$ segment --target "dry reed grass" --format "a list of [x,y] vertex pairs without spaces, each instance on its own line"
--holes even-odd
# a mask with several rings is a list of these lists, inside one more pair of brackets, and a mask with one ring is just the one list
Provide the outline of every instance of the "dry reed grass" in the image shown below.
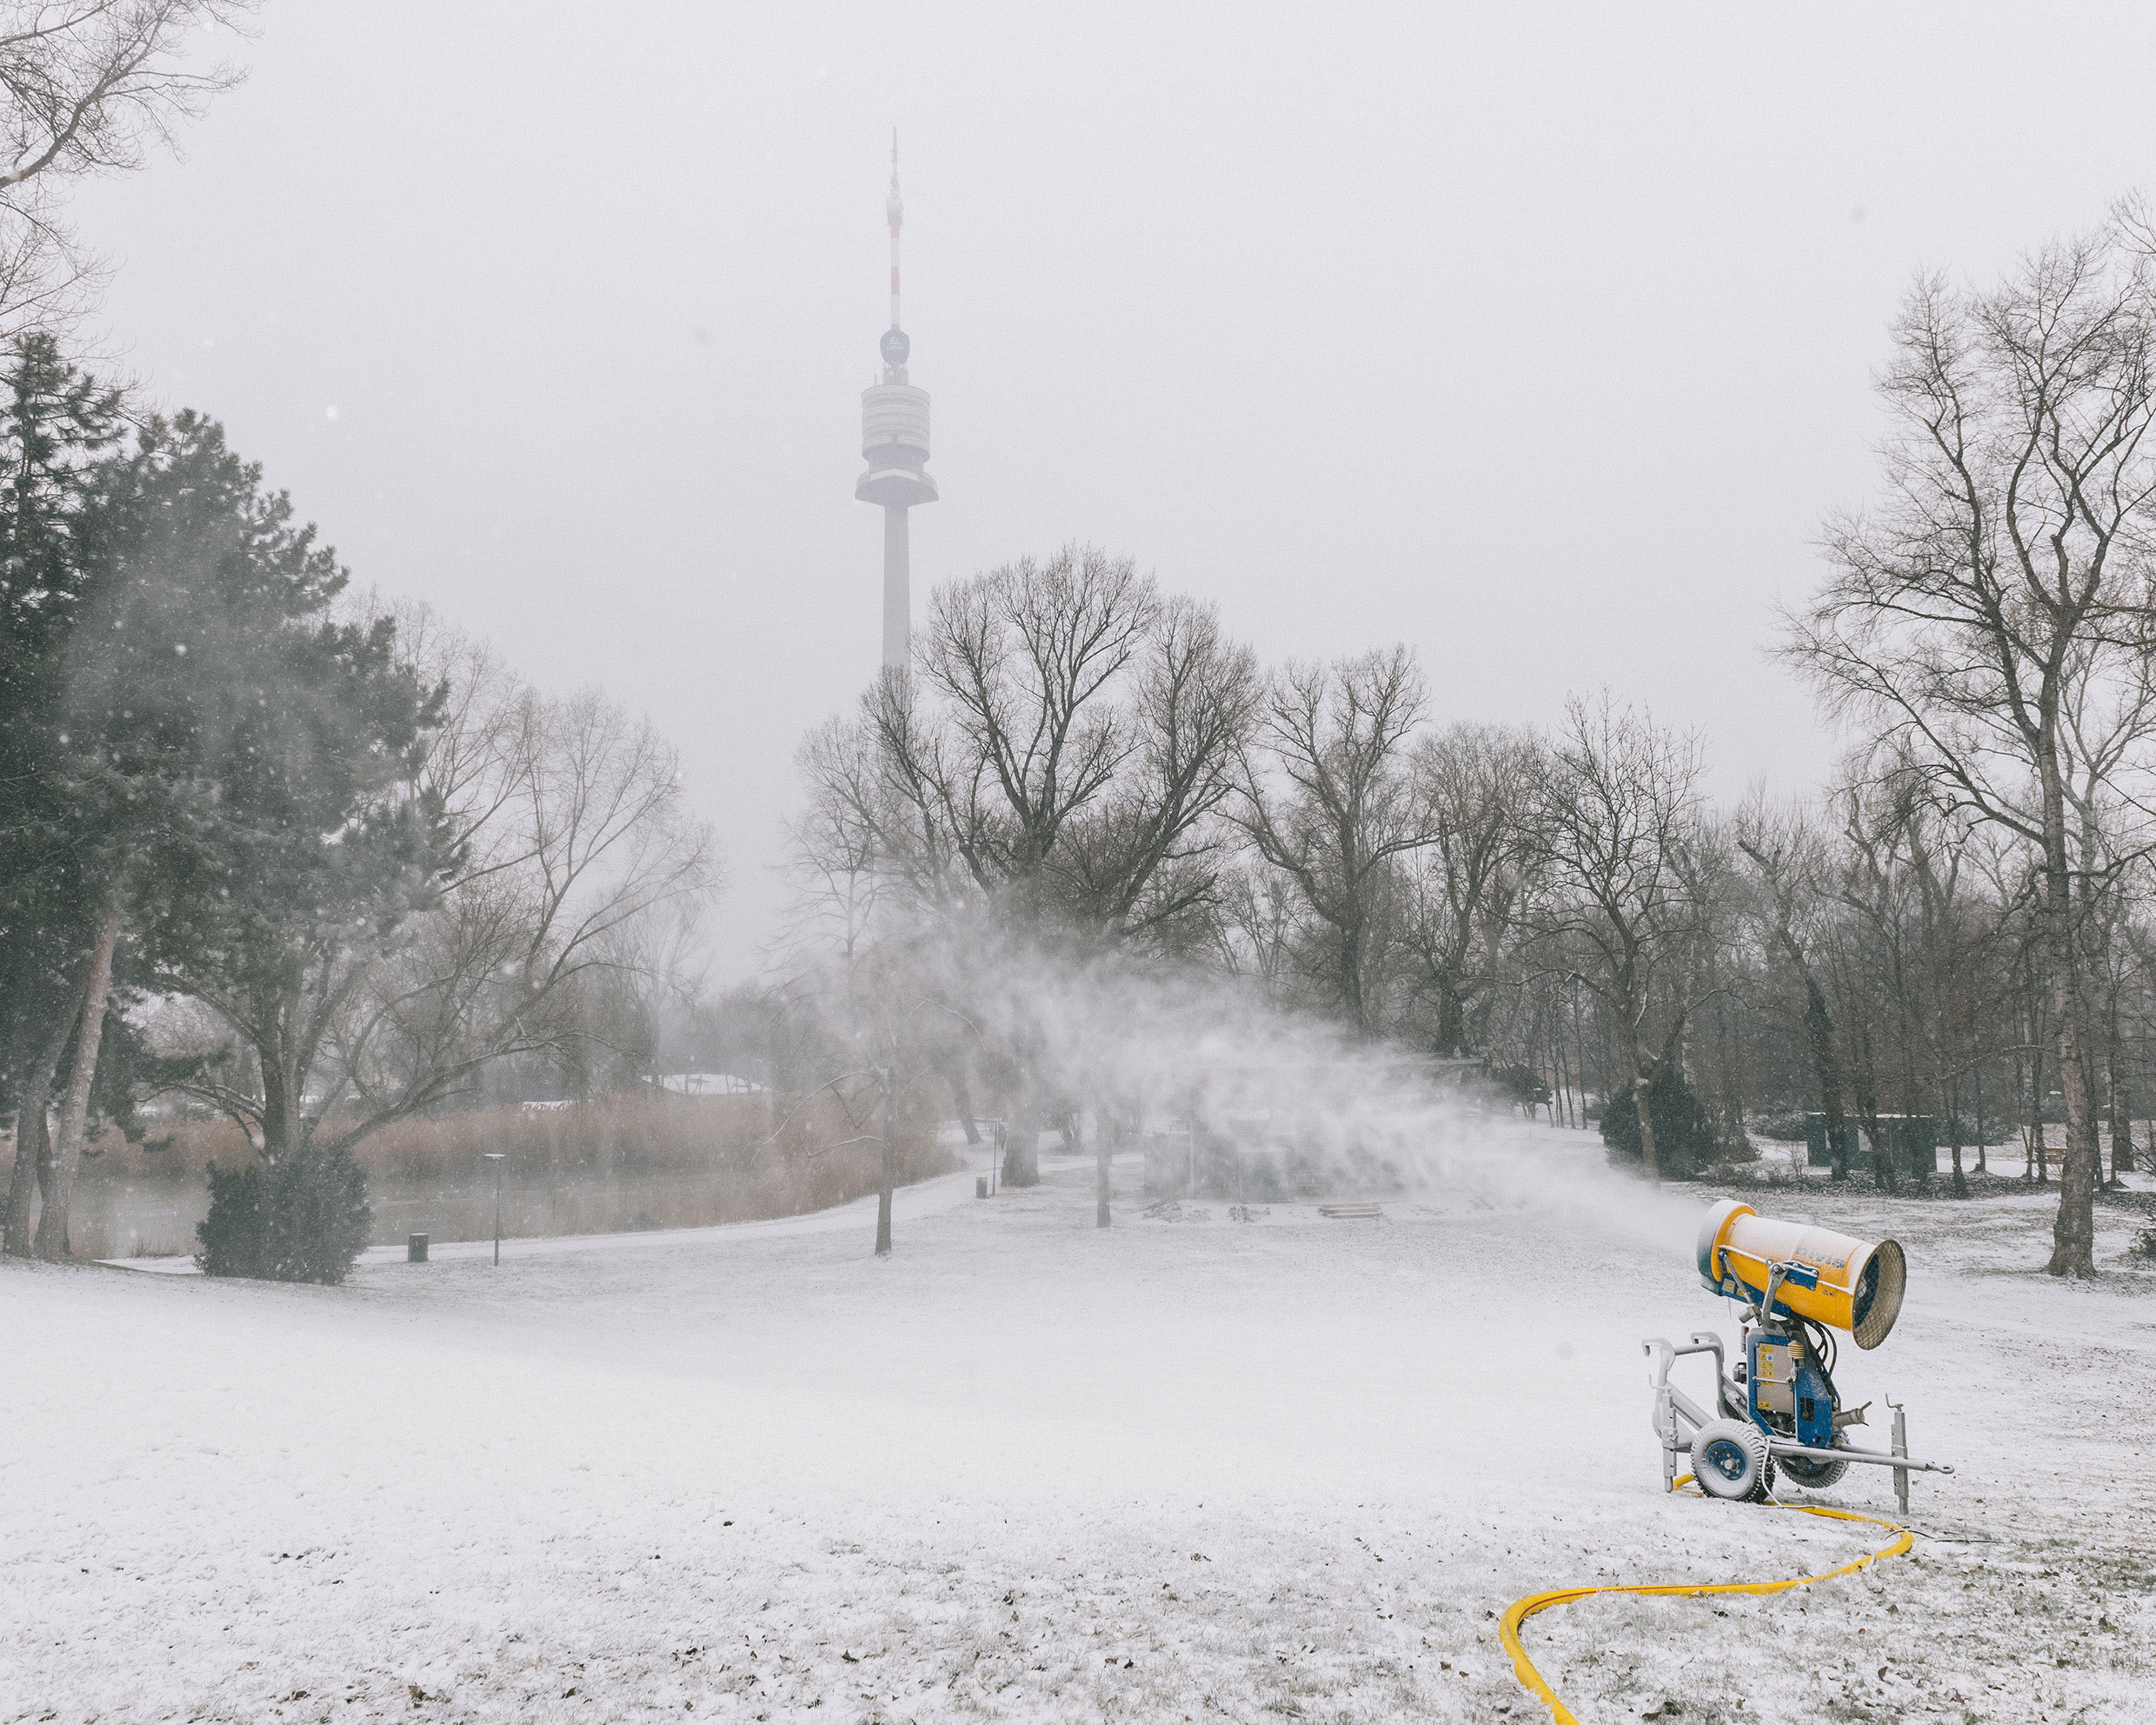
[[[509,1237],[697,1226],[801,1214],[853,1200],[875,1189],[882,1153],[868,1097],[825,1096],[808,1099],[770,1095],[699,1098],[628,1095],[564,1108],[476,1109],[399,1122],[362,1141],[354,1154],[366,1172],[379,1242],[423,1230],[441,1240],[484,1237],[493,1228],[493,1178],[486,1153],[502,1154],[502,1230]],[[76,1202],[75,1251],[88,1257],[192,1252],[194,1223],[206,1210],[206,1164],[245,1165],[254,1155],[236,1127],[223,1120],[181,1120],[130,1146],[116,1132],[103,1134],[83,1164]],[[900,1117],[898,1178],[904,1184],[954,1167],[927,1115],[912,1111]]]

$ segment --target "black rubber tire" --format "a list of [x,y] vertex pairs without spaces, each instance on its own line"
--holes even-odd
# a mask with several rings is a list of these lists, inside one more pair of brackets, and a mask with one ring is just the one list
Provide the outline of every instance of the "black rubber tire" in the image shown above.
[[1694,1437],[1691,1450],[1694,1478],[1706,1495],[1730,1502],[1760,1501],[1771,1483],[1773,1464],[1765,1437],[1750,1422],[1716,1419],[1702,1425]]
[[1806,1458],[1784,1456],[1779,1462],[1781,1472],[1795,1485],[1809,1490],[1822,1490],[1833,1487],[1843,1478],[1850,1463],[1845,1461],[1814,1462]]

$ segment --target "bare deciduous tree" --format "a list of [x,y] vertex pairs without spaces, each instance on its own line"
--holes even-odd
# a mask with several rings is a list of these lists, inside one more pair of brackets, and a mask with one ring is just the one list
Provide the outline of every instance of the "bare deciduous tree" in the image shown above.
[[961,868],[975,896],[1015,928],[1037,930],[1056,926],[1090,938],[1168,943],[1190,938],[1181,925],[1214,903],[1224,850],[1211,820],[1229,794],[1233,749],[1248,723],[1257,677],[1248,649],[1227,639],[1212,609],[1161,595],[1131,563],[1088,547],[1069,547],[1041,563],[1026,558],[940,590],[916,649],[917,675],[884,677],[869,694],[868,709],[879,750],[879,814],[892,858],[921,887],[947,857]]
[[457,862],[426,909],[387,947],[362,931],[324,927],[274,993],[228,995],[192,978],[190,990],[223,1017],[239,1040],[235,1056],[182,1087],[230,1116],[270,1161],[313,1142],[325,1119],[340,1118],[323,1147],[344,1148],[390,1122],[469,1093],[483,1067],[522,1054],[583,1055],[574,1044],[591,1033],[584,990],[598,978],[634,969],[641,954],[668,943],[658,925],[700,904],[717,885],[721,869],[709,834],[683,813],[675,751],[653,729],[593,692],[549,702],[509,675],[490,654],[416,612],[401,630],[417,664],[446,694],[418,776],[396,794],[447,823]]
[[1226,850],[1223,829],[1214,818],[1231,797],[1235,748],[1251,723],[1260,686],[1252,654],[1224,636],[1214,609],[1176,596],[1161,603],[1133,673],[1125,722],[1131,745],[1097,821],[1081,822],[1070,836],[1068,869],[1076,900],[1092,921],[1120,940],[1137,939],[1155,949],[1188,951],[1210,940]]
[[2146,729],[2147,705],[2135,692],[2156,635],[2146,578],[2156,465],[2146,443],[2156,408],[2156,318],[2147,268],[2111,232],[2044,247],[1993,291],[1955,290],[1937,276],[1920,279],[1893,330],[1895,356],[1880,385],[1895,424],[1883,451],[1886,498],[1874,513],[1834,517],[1826,536],[1833,572],[1812,604],[1787,619],[1787,652],[1837,708],[1858,716],[1931,773],[1953,800],[2017,835],[2037,850],[2045,959],[2067,1120],[2068,1156],[2049,1269],[2056,1275],[2093,1275],[2093,1197],[2098,1163],[2097,1125],[2087,1076],[2088,998],[2079,916],[2085,886],[2069,798],[2073,711],[2087,716],[2083,757],[2126,763]]
[[[1190,952],[1217,945],[1222,876],[1231,852],[1220,814],[1233,789],[1231,769],[1255,700],[1257,677],[1249,650],[1227,639],[1212,609],[1162,595],[1129,561],[1072,546],[1043,561],[1023,559],[940,590],[917,644],[913,673],[885,675],[865,697],[862,723],[875,747],[837,779],[810,763],[822,794],[843,796],[878,840],[883,878],[944,920],[953,939],[961,925],[1084,949]],[[1031,1179],[1032,1117],[1050,1105],[1028,1093],[1020,1096],[1007,1174],[1015,1184]],[[1103,1123],[1096,1147],[1101,1215],[1106,1222],[1110,1135]]]
[[1467,1050],[1470,1011],[1496,982],[1507,937],[1515,916],[1539,763],[1537,742],[1527,732],[1496,726],[1458,723],[1418,743],[1413,753],[1413,780],[1427,843],[1409,854],[1405,867],[1405,938],[1434,1010],[1432,1044],[1440,1056],[1460,1056]]
[[1655,1076],[1676,1059],[1684,1026],[1699,997],[1677,992],[1667,1004],[1662,1037],[1651,1052],[1647,1023],[1662,972],[1696,933],[1700,913],[1684,853],[1698,838],[1701,763],[1697,743],[1659,727],[1645,714],[1615,707],[1606,694],[1596,704],[1571,701],[1565,724],[1548,745],[1533,842],[1546,887],[1534,911],[1538,931],[1558,949],[1589,959],[1568,969],[1603,1003],[1616,1035],[1620,1067],[1631,1083],[1647,1173],[1659,1182],[1660,1166],[1649,1103]]
[[1254,857],[1227,876],[1223,883],[1223,921],[1221,936],[1223,964],[1230,973],[1254,980],[1268,997],[1281,1002],[1288,997],[1295,965],[1294,950],[1300,916],[1300,900],[1288,879]]
[[796,890],[785,957],[789,984],[796,998],[805,998],[850,1056],[851,1069],[825,1082],[852,1114],[851,1084],[864,1079],[874,1100],[881,1154],[875,1255],[891,1253],[899,1116],[903,1093],[930,1071],[947,1076],[971,1131],[970,1102],[962,1072],[979,1028],[952,1000],[954,978],[964,975],[964,924],[938,916],[917,894],[920,857],[893,856],[897,836],[907,832],[907,802],[879,743],[878,726],[867,716],[829,722],[806,738],[796,757],[809,794],[807,808],[789,829]]
[[198,115],[210,97],[236,84],[242,75],[230,65],[201,63],[199,33],[208,28],[245,29],[257,7],[255,0],[5,0],[0,5],[0,328],[35,319],[49,323],[77,307],[80,289],[95,275],[61,216],[60,203],[66,183],[88,175],[138,168],[151,147],[171,144],[176,123]]
[[1748,908],[1766,948],[1787,965],[1802,994],[1801,1018],[1804,1042],[1824,1118],[1833,1181],[1847,1181],[1848,1169],[1844,1085],[1830,996],[1825,946],[1833,939],[1833,862],[1816,811],[1803,804],[1777,808],[1756,794],[1739,813],[1733,825],[1733,841],[1752,866],[1753,892]]
[[1412,650],[1402,645],[1328,664],[1291,663],[1274,676],[1260,710],[1256,744],[1242,748],[1237,817],[1262,860],[1292,882],[1304,905],[1327,931],[1328,978],[1341,1011],[1361,1036],[1375,1031],[1368,970],[1372,936],[1397,857],[1430,842],[1429,812],[1417,796],[1408,759],[1410,740],[1427,708],[1427,690]]
[[[722,877],[711,836],[682,810],[677,752],[650,726],[591,691],[556,702],[506,683],[498,709],[472,709],[473,735],[455,739],[442,753],[440,796],[463,843],[466,864],[443,888],[442,910],[419,922],[410,945],[371,971],[334,1019],[335,1078],[316,1106],[320,1113],[351,1096],[362,1111],[347,1140],[466,1090],[482,1066],[515,1055],[548,1050],[589,1065],[590,990],[602,980],[635,975],[655,953],[681,956],[680,917],[698,911]],[[471,743],[492,765],[474,768]]]

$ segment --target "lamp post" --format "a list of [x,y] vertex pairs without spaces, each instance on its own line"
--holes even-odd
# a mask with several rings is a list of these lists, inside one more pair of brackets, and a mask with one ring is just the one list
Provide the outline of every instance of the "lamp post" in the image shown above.
[[495,1182],[495,1222],[493,1263],[497,1268],[500,1262],[502,1164],[505,1158],[505,1153],[482,1153],[482,1158],[493,1164]]

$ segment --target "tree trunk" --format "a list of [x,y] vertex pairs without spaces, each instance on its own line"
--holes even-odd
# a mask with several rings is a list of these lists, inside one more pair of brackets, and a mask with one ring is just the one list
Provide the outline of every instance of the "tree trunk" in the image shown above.
[[[2052,1256],[2046,1267],[2053,1275],[2094,1276],[2093,1198],[2099,1160],[2095,1113],[2088,1087],[2079,944],[2076,938],[2062,838],[2047,861],[2046,920],[2050,922],[2053,1008],[2057,1024],[2059,1061],[2066,1118],[2067,1140]],[[2051,802],[2051,787],[2046,785],[2046,803]]]
[[968,1145],[978,1146],[982,1141],[974,1112],[968,1084],[962,1070],[953,1069],[947,1074],[954,1096],[955,1105]]
[[1034,1109],[1021,1091],[1009,1122],[1000,1180],[1002,1186],[1015,1188],[1029,1187],[1039,1183],[1038,1143],[1039,1129]]
[[26,1257],[30,1254],[33,1198],[50,1183],[50,1088],[52,1068],[48,1066],[41,1082],[34,1076],[25,1082],[16,1118],[16,1149],[3,1236],[0,1235],[0,1255]]
[[1957,1087],[1950,1084],[1947,1088],[1946,1102],[1952,1155],[1952,1190],[1955,1197],[1966,1199],[1969,1196],[1963,1162],[1963,1145]]
[[896,1144],[895,1070],[887,1066],[878,1076],[882,1096],[882,1149],[876,1235],[875,1255],[879,1257],[888,1256],[892,1250],[892,1215],[895,1174]]
[[1879,1118],[1876,1078],[1871,1036],[1868,1028],[1858,1032],[1854,1075],[1857,1106],[1866,1136],[1870,1142],[1875,1188],[1891,1195],[1897,1191],[1893,1147],[1886,1142]]
[[[1907,1169],[1920,1193],[1927,1192],[1936,1172],[1935,1147],[1926,1149],[1916,1110],[1925,1101],[1917,1083],[1912,1060],[1905,1060],[1903,1129],[1906,1135]],[[1911,1044],[1905,1041],[1905,1050]]]
[[1816,1080],[1819,1085],[1830,1156],[1832,1182],[1846,1182],[1848,1177],[1847,1130],[1843,1102],[1840,1067],[1835,1045],[1833,1028],[1823,991],[1807,969],[1804,974],[1806,995],[1805,1022]]
[[1650,1097],[1652,1076],[1642,1072],[1636,1022],[1628,1010],[1612,1014],[1620,1020],[1619,1031],[1624,1045],[1623,1052],[1632,1077],[1632,1096],[1639,1126],[1645,1172],[1652,1182],[1659,1186],[1660,1179],[1658,1149],[1651,1116]]
[[1549,1057],[1551,1084],[1551,1120],[1554,1127],[1567,1124],[1567,1094],[1568,1081],[1567,1075],[1564,1029],[1560,1006],[1553,1002],[1549,1009],[1550,1036]]
[[1434,1039],[1436,1054],[1441,1057],[1455,1057],[1462,1054],[1465,1037],[1465,1003],[1447,978],[1438,977],[1435,981],[1437,1018]]
[[51,1182],[50,1092],[52,1082],[69,1040],[80,1019],[91,969],[85,963],[35,1068],[25,1077],[17,1112],[16,1152],[4,1233],[0,1238],[0,1255],[29,1257],[32,1245],[31,1194],[49,1191]]
[[1717,1002],[1714,1010],[1715,1038],[1723,1099],[1726,1146],[1733,1150],[1746,1143],[1745,1113],[1745,1089],[1736,1038],[1730,1036],[1727,1002]]
[[107,902],[96,944],[91,956],[68,1084],[60,1115],[58,1136],[52,1156],[53,1176],[41,1210],[32,1249],[39,1259],[57,1262],[69,1256],[69,1224],[72,1188],[79,1163],[120,922],[120,907],[116,896]]
[[1553,1097],[1552,1119],[1554,1124],[1568,1127],[1574,1122],[1571,1096],[1571,1060],[1564,1003],[1560,997],[1553,1000],[1551,1009],[1552,1036]]
[[1362,986],[1361,933],[1359,929],[1352,933],[1343,929],[1341,936],[1338,962],[1339,982],[1343,1002],[1359,1036],[1367,1036],[1368,1033]]
[[1579,1111],[1582,1099],[1575,1092],[1580,1079],[1578,1058],[1576,1015],[1568,1001],[1560,998],[1556,1013],[1556,1040],[1560,1073],[1560,1096],[1564,1109],[1564,1125],[1576,1130],[1581,1123]]
[[2018,1058],[2014,1065],[2018,1082],[2026,1069],[2028,1089],[2019,1100],[2025,1150],[2024,1183],[2034,1183],[2038,1169],[2038,1150],[2041,1140],[2044,1046],[2048,1027],[2042,1016],[2041,1000],[2032,980],[2027,1022],[2028,1056],[2026,1064]]
[[1096,1169],[1096,1227],[1105,1229],[1111,1226],[1111,1206],[1113,1134],[1110,1114],[1105,1105],[1097,1103],[1095,1109]]
[[[254,1010],[258,1030],[254,1039],[263,1090],[262,1155],[265,1162],[272,1166],[300,1149],[306,1136],[301,1089],[304,1076],[292,1072],[288,1026],[303,1008],[297,999],[257,999]],[[591,1092],[583,1037],[571,1039],[576,1059],[582,1063],[571,1087],[579,1100],[589,1101]]]
[[1976,1136],[1977,1171],[1980,1176],[1987,1173],[1986,1144],[1987,1133],[1984,1114],[1981,1082],[1982,1067],[1980,1063],[1973,1071],[1973,1097]]
[[1622,1106],[1628,1090],[1628,1079],[1625,1079],[1621,1088],[1615,1046],[1614,1016],[1599,998],[1595,1003],[1600,1009],[1601,1034],[1598,1042],[1598,1054],[1602,1068],[1602,1103],[1604,1109]]
[[2132,1136],[2131,1101],[2126,1077],[2126,1064],[2117,993],[2113,989],[2110,1003],[2106,1057],[2106,1086],[2112,1135],[2111,1182],[2117,1186],[2121,1174],[2134,1168],[2135,1153]]
[[1643,1164],[1650,1181],[1656,1185],[1660,1184],[1659,1155],[1651,1115],[1651,1077],[1641,1076],[1634,1078],[1633,1085],[1634,1103],[1641,1136]]
[[2100,1189],[2103,1182],[2101,1134],[2104,1104],[2098,1080],[2097,1047],[2100,1038],[2092,1024],[2087,1023],[2086,1012],[2080,1056],[2085,1092],[2088,1101],[2091,1143],[2090,1166],[2092,1190]]

